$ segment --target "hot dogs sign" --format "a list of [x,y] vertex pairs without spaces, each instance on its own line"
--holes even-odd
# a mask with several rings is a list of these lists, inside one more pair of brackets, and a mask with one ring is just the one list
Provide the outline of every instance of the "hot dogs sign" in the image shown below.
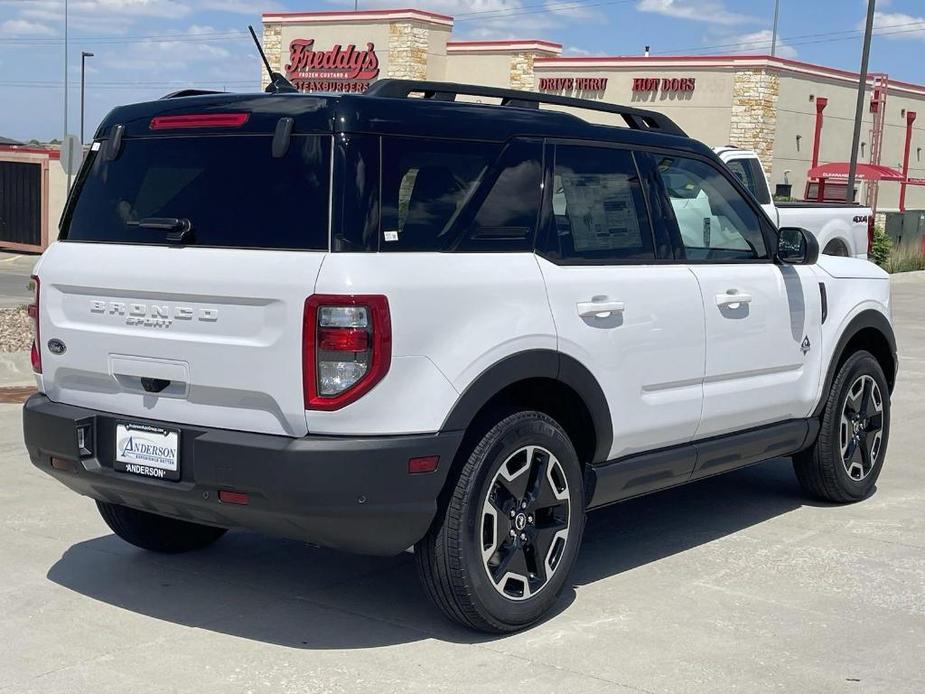
[[290,42],[289,53],[289,62],[285,66],[286,75],[296,88],[304,92],[363,92],[379,74],[379,60],[373,43],[367,41],[365,49],[359,49],[354,43],[344,47],[340,44],[335,44],[330,50],[314,50],[315,39],[296,39]]

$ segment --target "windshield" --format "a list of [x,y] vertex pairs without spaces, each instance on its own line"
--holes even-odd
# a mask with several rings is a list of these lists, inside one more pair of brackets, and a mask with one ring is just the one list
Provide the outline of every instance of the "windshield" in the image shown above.
[[272,156],[272,137],[268,135],[127,138],[116,160],[108,160],[93,150],[78,183],[74,203],[63,221],[60,238],[75,241],[145,244],[165,244],[172,229],[189,226],[190,234],[183,236],[183,243],[200,246],[313,250],[328,250],[329,187],[331,138],[327,136],[293,136],[284,156]]

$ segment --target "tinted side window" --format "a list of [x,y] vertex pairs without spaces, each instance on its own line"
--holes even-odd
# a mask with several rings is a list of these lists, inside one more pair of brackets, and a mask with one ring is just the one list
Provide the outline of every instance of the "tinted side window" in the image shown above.
[[452,232],[459,215],[472,197],[489,168],[500,152],[501,146],[496,144],[404,138],[383,138],[381,173],[381,251],[434,251],[451,250],[455,241]]
[[761,205],[770,203],[770,195],[762,169],[758,160],[753,158],[731,159],[726,164],[733,174]]
[[556,149],[551,202],[555,228],[549,250],[553,256],[566,260],[572,259],[603,263],[615,261],[654,260],[653,239],[637,170],[630,152],[611,148],[565,145],[558,145]]
[[108,161],[97,152],[81,174],[80,187],[63,225],[61,238],[78,241],[148,244],[166,244],[166,231],[146,225],[151,218],[172,218],[188,220],[193,232],[192,246],[327,250],[331,138],[327,136],[294,136],[284,157],[272,157],[272,136],[235,135],[231,136],[127,138],[118,159]]
[[659,171],[670,201],[676,224],[688,260],[742,260],[767,259],[768,255],[758,215],[731,183],[714,167],[699,160],[676,156],[657,155]]
[[467,219],[463,220],[459,243],[456,248],[461,251],[532,251],[542,188],[542,145],[538,142],[519,141],[507,146],[496,165],[492,166],[492,173],[483,183],[472,202],[474,211],[471,222]]

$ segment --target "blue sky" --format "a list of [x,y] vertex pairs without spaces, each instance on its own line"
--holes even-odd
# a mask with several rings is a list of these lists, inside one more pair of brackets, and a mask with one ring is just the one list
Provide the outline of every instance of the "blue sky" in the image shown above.
[[[92,51],[87,73],[87,134],[114,105],[153,98],[184,85],[244,91],[257,87],[259,65],[245,28],[249,22],[259,28],[261,12],[279,10],[306,11],[352,8],[352,0],[69,0],[70,90],[69,131],[77,133],[80,50]],[[455,38],[542,38],[561,42],[570,55],[621,55],[641,53],[647,43],[655,54],[767,53],[774,0],[437,0],[421,3],[381,0],[361,0],[359,8],[420,7],[456,16]],[[64,0],[0,0],[0,135],[22,139],[60,137],[63,131]],[[779,55],[855,71],[859,65],[865,0],[781,0]],[[893,79],[925,83],[925,2],[921,0],[879,0],[870,69],[889,73]]]

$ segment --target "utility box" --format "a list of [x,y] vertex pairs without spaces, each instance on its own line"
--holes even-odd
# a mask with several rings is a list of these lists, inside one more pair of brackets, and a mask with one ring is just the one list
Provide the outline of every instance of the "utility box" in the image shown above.
[[886,225],[885,230],[895,246],[910,246],[923,247],[923,238],[925,238],[925,210],[908,210],[904,212],[886,212]]

